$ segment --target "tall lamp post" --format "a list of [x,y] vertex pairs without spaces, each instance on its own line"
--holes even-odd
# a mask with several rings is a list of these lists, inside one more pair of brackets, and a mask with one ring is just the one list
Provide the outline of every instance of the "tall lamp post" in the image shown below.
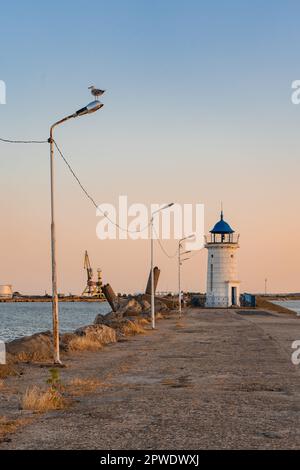
[[50,137],[48,141],[50,145],[50,174],[51,196],[51,248],[52,270],[52,306],[53,328],[53,356],[55,364],[61,364],[60,358],[59,339],[59,325],[58,304],[57,281],[56,251],[55,222],[54,197],[54,145],[53,132],[54,128],[72,118],[74,118],[95,112],[103,106],[97,99],[74,113],[54,123],[50,129]]
[[154,241],[153,232],[153,226],[154,216],[161,211],[166,209],[172,206],[175,203],[170,203],[154,211],[151,215],[151,313],[152,325],[152,329],[155,329],[155,302],[154,281],[154,274],[153,270],[154,268],[153,264],[154,260],[154,254],[153,239]]
[[181,251],[182,247],[182,242],[188,239],[191,239],[195,237],[195,236],[196,235],[192,234],[190,235],[185,237],[179,240],[178,249],[178,292],[179,312],[179,316],[180,318],[182,313],[181,304],[181,268],[182,262],[187,260],[190,258],[181,259],[181,255],[187,254],[191,252],[190,250],[188,251],[183,252]]
[[267,283],[268,279],[266,277],[265,279],[265,295],[267,295]]

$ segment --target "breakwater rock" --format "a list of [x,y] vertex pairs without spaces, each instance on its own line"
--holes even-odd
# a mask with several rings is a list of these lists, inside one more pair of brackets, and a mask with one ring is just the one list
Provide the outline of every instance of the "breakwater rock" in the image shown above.
[[[90,350],[97,350],[108,344],[114,343],[126,336],[144,333],[144,327],[151,322],[151,306],[145,295],[135,297],[131,297],[127,299],[122,299],[116,312],[112,311],[106,315],[98,314],[94,320],[94,324],[81,327],[72,332],[60,335],[60,346],[63,354],[68,354],[75,351]],[[49,330],[28,336],[16,339],[6,344],[7,357],[11,363],[52,361],[53,353],[53,343],[52,334]],[[157,319],[162,318],[164,314],[170,311],[169,307],[161,299],[155,298],[155,314]]]

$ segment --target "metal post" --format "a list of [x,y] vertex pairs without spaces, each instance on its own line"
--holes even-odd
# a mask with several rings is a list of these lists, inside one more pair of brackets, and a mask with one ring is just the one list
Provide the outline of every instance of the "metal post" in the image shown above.
[[51,248],[52,270],[52,306],[53,328],[53,351],[54,363],[59,364],[61,363],[60,359],[59,340],[59,330],[58,307],[57,278],[56,257],[56,248],[55,225],[54,198],[54,150],[53,133],[53,129],[51,126],[50,133],[50,137],[49,141],[50,145],[50,174],[51,196]]
[[183,262],[190,258],[181,259],[181,255],[190,253],[190,250],[186,251],[182,253],[181,251],[182,247],[182,242],[185,240],[194,238],[195,234],[191,234],[191,235],[185,237],[179,240],[178,247],[178,292],[179,312],[179,318],[181,318],[182,313],[181,298],[182,300],[181,289],[181,268],[182,262]]
[[152,325],[152,329],[155,329],[155,292],[154,281],[153,260],[154,262],[153,255],[153,241],[154,223],[153,225],[154,219],[154,215],[161,211],[170,207],[175,203],[170,203],[160,208],[152,213],[150,227],[151,225],[151,311]]
[[154,274],[153,269],[154,271],[153,262],[153,216],[151,219],[151,313],[152,325],[152,329],[155,329],[155,304],[154,285]]
[[265,295],[267,295],[267,278],[265,278]]
[[178,254],[178,293],[179,311],[179,318],[181,318],[182,311],[181,306],[181,275],[180,271],[181,267],[181,256],[180,258],[181,252],[180,253],[181,248],[181,244],[179,241]]
[[[56,252],[55,222],[54,199],[54,148],[53,131],[55,127],[69,120],[69,119],[93,113],[102,107],[104,105],[96,99],[96,100],[72,114],[67,116],[53,124],[50,129],[50,137],[48,141],[50,145],[50,177],[51,199],[51,249],[52,271],[52,306],[53,328],[53,358],[55,364],[61,364],[60,358],[59,339],[59,323],[58,304],[57,281]],[[96,90],[91,95],[96,96],[103,94],[103,90]]]

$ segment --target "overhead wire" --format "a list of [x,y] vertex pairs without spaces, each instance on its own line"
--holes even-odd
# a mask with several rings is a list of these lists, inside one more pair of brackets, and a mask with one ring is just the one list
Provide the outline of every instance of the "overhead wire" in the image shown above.
[[48,140],[15,140],[0,138],[0,141],[5,143],[20,144],[41,144],[48,143]]
[[[66,165],[75,180],[85,195],[90,201],[96,209],[100,211],[105,218],[116,227],[120,230],[129,233],[140,233],[149,228],[151,221],[147,223],[144,227],[139,230],[132,230],[123,227],[119,224],[111,219],[101,208],[87,190],[73,169],[71,165],[65,156],[55,140],[52,140],[60,156]],[[49,143],[49,140],[16,140],[0,138],[0,141],[5,143],[20,144],[40,144]],[[154,226],[153,225],[153,230],[156,236],[156,240],[158,243],[162,252],[170,259],[175,258],[178,254],[178,248],[174,254],[169,254],[163,245],[158,235]]]
[[73,169],[71,165],[64,155],[60,148],[55,140],[53,140],[55,146],[61,157],[74,178],[77,182],[81,189],[97,210],[99,210],[104,217],[111,223],[120,230],[129,233],[140,233],[147,229],[150,225],[151,221],[147,223],[144,227],[138,230],[131,230],[127,228],[122,227],[121,225],[111,219],[101,208],[96,202],[94,198],[90,195],[86,188],[84,187],[79,178]]
[[156,236],[155,241],[157,241],[163,253],[170,259],[171,259],[175,258],[178,254],[178,252],[179,248],[178,247],[175,253],[171,255],[167,252],[158,236],[157,232],[154,226],[153,227],[153,232],[154,232]]

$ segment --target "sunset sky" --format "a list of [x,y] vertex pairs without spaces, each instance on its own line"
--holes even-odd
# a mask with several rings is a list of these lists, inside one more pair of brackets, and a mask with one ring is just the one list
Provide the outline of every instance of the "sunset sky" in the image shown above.
[[[81,107],[91,100],[88,86],[94,84],[107,90],[101,99],[105,106],[95,114],[73,120],[56,130],[55,138],[83,182],[98,203],[117,203],[119,195],[127,195],[129,203],[204,203],[206,232],[218,219],[222,200],[225,218],[240,235],[239,266],[242,293],[263,291],[266,276],[269,290],[275,292],[300,292],[300,216],[300,107],[291,103],[291,82],[300,78],[299,43],[300,2],[275,0],[267,3],[256,0],[201,1],[197,0],[129,0],[53,2],[13,1],[1,3],[0,58],[0,77],[7,85],[7,105],[0,105],[0,137],[12,139],[48,139],[50,124]],[[49,145],[13,145],[0,142],[1,172],[0,284],[12,283],[14,289],[25,293],[42,293],[51,290],[49,169]],[[102,267],[104,282],[109,282],[116,291],[144,291],[150,266],[150,241],[101,241],[96,238],[97,212],[83,194],[56,153],[56,201],[59,292],[80,293],[85,286],[84,251],[88,250],[93,268]],[[206,250],[202,250],[183,266],[183,289],[204,292],[206,283]],[[161,269],[160,290],[177,290],[177,261],[166,257],[156,243],[155,260]],[[165,248],[171,255],[176,249],[177,241],[162,241]]]

